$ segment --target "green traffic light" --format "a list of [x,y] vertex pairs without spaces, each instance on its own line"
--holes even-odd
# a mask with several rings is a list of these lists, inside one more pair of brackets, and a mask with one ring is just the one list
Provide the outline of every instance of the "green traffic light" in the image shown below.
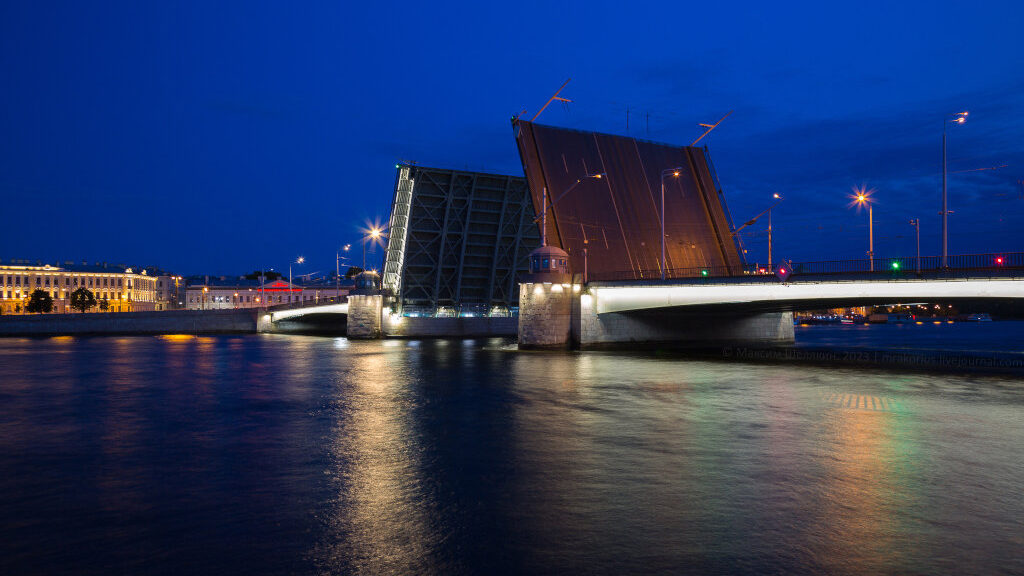
[[706,269],[701,271],[703,277],[704,276],[708,276],[708,269],[707,271]]

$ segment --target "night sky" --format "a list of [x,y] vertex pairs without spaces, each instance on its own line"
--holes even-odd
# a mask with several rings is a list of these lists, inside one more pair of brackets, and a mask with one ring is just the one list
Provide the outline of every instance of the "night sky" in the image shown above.
[[[863,258],[867,247],[867,214],[848,207],[853,186],[875,188],[875,250],[879,256],[914,255],[912,218],[922,218],[922,252],[939,254],[943,120],[948,113],[970,110],[966,125],[949,125],[950,254],[1024,250],[1024,37],[1024,2],[1004,2],[622,3],[574,2],[450,3],[250,2],[4,2],[0,10],[0,211],[0,259],[103,261],[159,266],[181,274],[240,274],[262,267],[284,270],[299,254],[307,258],[296,273],[334,270],[336,247],[351,242],[356,264],[361,227],[388,218],[397,162],[522,174],[509,119],[524,109],[532,116],[567,78],[573,78],[562,94],[574,103],[551,105],[538,122],[626,135],[638,137],[686,146],[727,112],[734,111],[706,140],[737,224],[767,208],[774,192],[786,198],[774,211],[775,257],[799,260]],[[766,259],[765,221],[757,222],[744,237],[750,262]]]

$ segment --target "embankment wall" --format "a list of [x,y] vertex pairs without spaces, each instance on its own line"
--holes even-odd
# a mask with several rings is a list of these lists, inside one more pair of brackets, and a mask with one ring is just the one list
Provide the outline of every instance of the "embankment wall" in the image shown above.
[[221,333],[255,333],[257,311],[250,309],[236,310],[181,310],[152,312],[65,314],[47,314],[12,316],[0,316],[0,336],[31,336],[103,334],[198,334]]

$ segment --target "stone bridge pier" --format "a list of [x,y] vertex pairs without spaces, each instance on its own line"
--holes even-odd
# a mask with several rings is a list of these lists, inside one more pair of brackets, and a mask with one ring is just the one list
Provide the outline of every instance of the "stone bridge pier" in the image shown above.
[[660,347],[711,347],[725,345],[786,345],[795,342],[792,312],[746,313],[685,313],[675,309],[656,309],[632,312],[598,313],[596,297],[580,283],[527,282],[520,285],[519,346],[524,349],[604,349]]

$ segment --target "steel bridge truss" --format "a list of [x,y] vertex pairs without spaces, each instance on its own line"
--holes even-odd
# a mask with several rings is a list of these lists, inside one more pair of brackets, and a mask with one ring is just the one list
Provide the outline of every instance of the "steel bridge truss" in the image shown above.
[[539,233],[526,179],[519,177],[399,164],[398,168],[383,281],[384,287],[393,290],[401,311],[428,314],[446,313],[484,315],[503,313],[518,305],[518,274],[526,272],[529,252],[539,246]]

